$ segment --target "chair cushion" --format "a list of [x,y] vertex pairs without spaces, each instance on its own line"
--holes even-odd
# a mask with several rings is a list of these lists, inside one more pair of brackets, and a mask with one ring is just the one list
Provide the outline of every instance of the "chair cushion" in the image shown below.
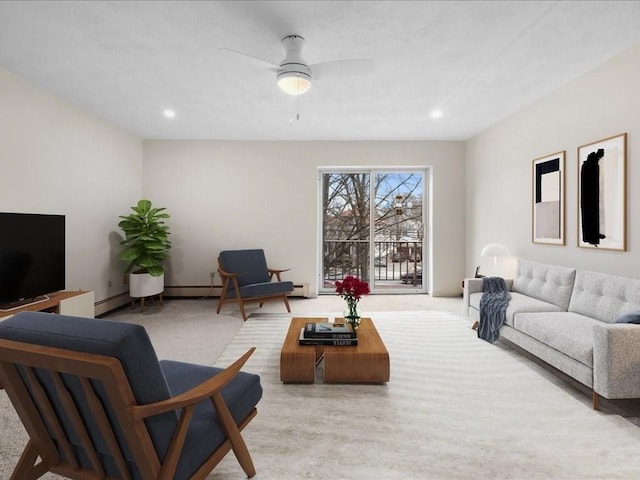
[[57,348],[118,358],[130,382],[133,393],[139,404],[152,403],[170,398],[170,393],[165,379],[158,363],[158,359],[144,327],[135,324],[38,312],[21,312],[0,323],[0,338]]
[[[226,437],[223,427],[218,421],[213,405],[209,399],[198,404],[189,428],[182,455],[174,479],[190,478],[211,453],[219,447]],[[241,372],[226,385],[222,392],[223,397],[234,419],[238,423],[245,419],[262,397],[262,389],[258,375]],[[203,366],[168,360],[162,360],[160,364],[169,385],[171,393],[175,396],[185,392],[222,371],[220,368]]]
[[280,293],[284,294],[293,291],[293,283],[289,281],[283,281],[279,282],[260,283],[244,286],[240,288],[240,296],[243,298],[248,298],[252,297],[276,295]]
[[[150,340],[143,326],[127,323],[38,312],[21,312],[0,323],[0,338],[27,343],[113,357],[120,360],[138,404],[146,404],[169,399],[170,391]],[[163,459],[169,444],[171,435],[177,422],[177,415],[174,411],[145,420],[158,455]],[[89,421],[90,432],[96,432],[95,437],[102,438],[96,425]],[[102,453],[109,453],[103,443],[98,442],[97,446]],[[126,459],[133,460],[132,454],[125,448]],[[80,445],[79,440],[72,437],[71,441],[76,445]],[[74,388],[81,392],[81,388],[78,383]],[[84,394],[78,393],[78,398],[83,398]]]
[[240,287],[247,285],[261,283],[265,283],[270,281],[268,269],[264,252],[262,249],[251,249],[247,250],[230,250],[220,252],[219,257],[223,270],[229,273],[238,274],[238,283]]

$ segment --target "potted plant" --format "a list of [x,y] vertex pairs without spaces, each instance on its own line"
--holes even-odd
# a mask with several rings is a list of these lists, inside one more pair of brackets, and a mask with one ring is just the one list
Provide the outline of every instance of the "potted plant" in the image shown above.
[[120,242],[125,248],[120,254],[120,259],[128,263],[124,273],[129,273],[130,296],[136,298],[142,298],[162,293],[164,289],[164,272],[163,263],[167,256],[172,243],[168,240],[169,228],[163,221],[169,217],[165,208],[155,208],[149,200],[143,199],[131,208],[134,212],[126,216],[120,216],[119,228],[124,232],[126,238]]

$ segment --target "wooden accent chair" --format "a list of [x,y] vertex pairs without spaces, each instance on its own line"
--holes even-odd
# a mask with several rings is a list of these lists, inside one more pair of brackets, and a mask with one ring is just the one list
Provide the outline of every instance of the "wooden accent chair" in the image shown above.
[[[260,302],[260,308],[266,300],[282,300],[288,312],[291,312],[287,297],[293,290],[293,282],[281,280],[281,273],[289,270],[280,270],[268,268],[263,249],[252,249],[250,250],[230,250],[220,252],[218,259],[218,271],[222,280],[222,292],[218,302],[217,313],[219,314],[223,304],[227,302],[238,302],[244,321],[247,317],[244,306],[248,302]],[[275,275],[277,281],[272,281]]]
[[256,405],[263,394],[259,376],[239,371],[254,351],[254,347],[227,368],[222,369],[173,361],[159,361],[143,326],[121,322],[24,311],[0,323],[0,386],[5,389],[30,438],[11,479],[36,479],[48,471],[72,479],[204,479],[229,451],[233,450],[246,475],[250,478],[256,473],[251,458],[240,432],[256,415]]

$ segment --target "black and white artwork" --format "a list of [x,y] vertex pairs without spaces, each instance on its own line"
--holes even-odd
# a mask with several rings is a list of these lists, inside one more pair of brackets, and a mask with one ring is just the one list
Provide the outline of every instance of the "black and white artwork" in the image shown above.
[[565,245],[565,207],[564,180],[565,150],[557,153],[533,160],[532,234],[532,242],[537,243],[560,245]]
[[579,213],[578,218],[578,246],[585,248],[626,251],[626,133],[578,147],[578,172],[579,178],[578,187],[579,191],[578,200]]

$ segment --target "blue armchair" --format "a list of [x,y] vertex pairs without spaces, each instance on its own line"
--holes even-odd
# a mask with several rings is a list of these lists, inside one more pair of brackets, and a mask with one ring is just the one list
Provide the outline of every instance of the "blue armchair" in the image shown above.
[[[281,280],[281,273],[289,270],[280,270],[268,268],[263,249],[251,249],[249,250],[230,250],[220,252],[218,259],[218,271],[222,280],[222,292],[218,302],[217,313],[219,314],[223,305],[227,302],[237,302],[244,320],[248,319],[244,307],[245,303],[260,301],[260,308],[266,300],[282,300],[288,312],[291,312],[287,297],[293,290],[293,282]],[[277,281],[272,281],[275,275]]]
[[259,376],[239,371],[253,352],[253,348],[226,369],[222,369],[173,361],[159,361],[144,328],[135,324],[33,312],[22,312],[0,323],[0,388],[4,388],[29,434],[29,441],[11,478],[37,478],[48,471],[73,479],[179,479],[204,478],[229,451],[233,450],[247,476],[252,477],[256,472],[240,431],[257,415],[256,406],[263,394]]

